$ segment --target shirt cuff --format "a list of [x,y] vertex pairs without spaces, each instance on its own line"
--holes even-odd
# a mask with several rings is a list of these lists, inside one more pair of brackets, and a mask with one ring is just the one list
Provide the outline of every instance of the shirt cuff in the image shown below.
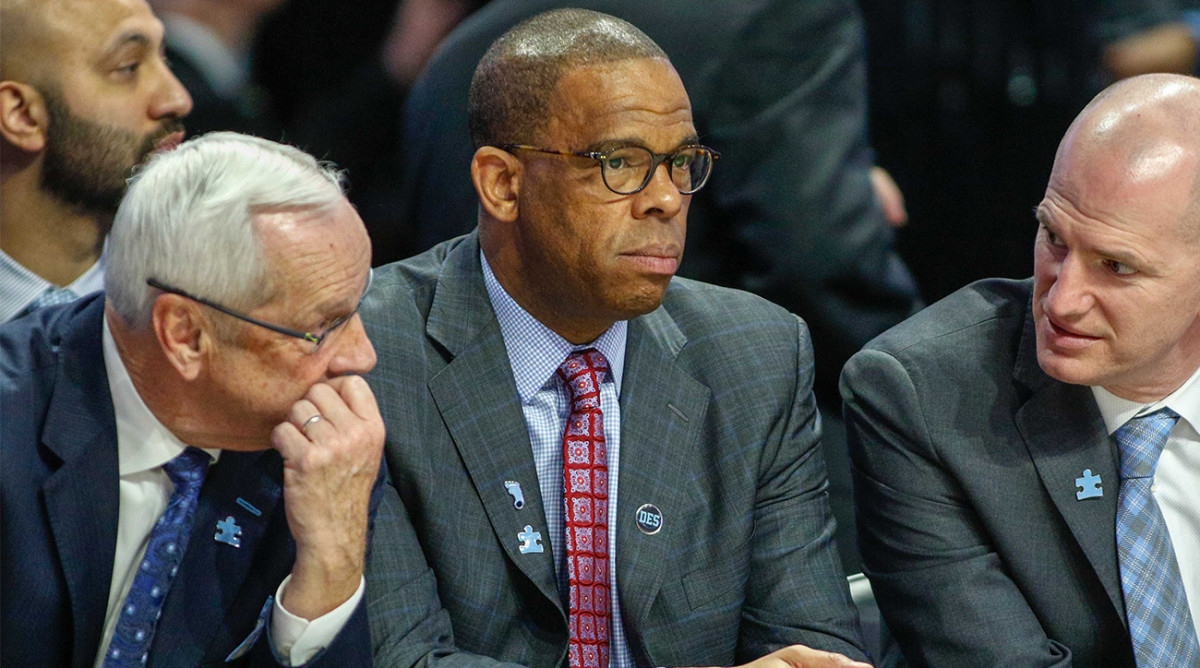
[[286,666],[301,666],[330,644],[349,620],[364,594],[364,579],[360,578],[359,586],[349,599],[331,611],[313,620],[306,620],[287,611],[281,603],[284,591],[292,577],[289,573],[277,589],[271,623],[271,645],[277,657],[284,659]]

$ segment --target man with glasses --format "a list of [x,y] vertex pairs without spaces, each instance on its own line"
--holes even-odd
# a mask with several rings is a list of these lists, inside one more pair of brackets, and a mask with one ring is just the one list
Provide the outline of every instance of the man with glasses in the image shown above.
[[688,203],[710,176],[718,154],[699,143],[686,91],[662,50],[631,24],[594,11],[558,10],[534,17],[499,38],[477,67],[471,91],[471,130],[477,149],[469,169],[480,201],[478,230],[409,260],[380,268],[362,314],[381,354],[371,379],[389,430],[384,452],[404,506],[398,551],[373,553],[373,566],[391,574],[367,592],[378,665],[406,665],[437,660],[514,663],[532,666],[728,665],[759,660],[810,666],[861,665],[841,655],[864,658],[852,606],[834,548],[812,385],[812,358],[806,328],[799,318],[748,294],[672,277],[682,255]]
[[369,521],[390,488],[379,481],[384,427],[372,393],[362,377],[377,359],[356,312],[370,281],[370,243],[362,223],[344,196],[339,174],[294,148],[230,133],[214,133],[155,156],[133,181],[116,215],[110,239],[107,291],[0,326],[0,453],[2,460],[3,666],[190,666],[228,662],[258,665],[370,665],[363,576]]

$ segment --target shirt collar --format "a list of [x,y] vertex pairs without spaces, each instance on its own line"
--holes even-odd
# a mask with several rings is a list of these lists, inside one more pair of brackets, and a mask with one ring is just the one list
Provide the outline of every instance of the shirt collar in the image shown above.
[[574,345],[548,328],[520,306],[501,286],[481,250],[480,257],[488,295],[499,324],[520,398],[523,404],[531,401],[536,393],[551,380],[556,370],[572,351],[593,347],[605,356],[611,371],[605,382],[613,381],[618,398],[620,394],[628,326],[627,321],[618,321],[590,344]]
[[[28,269],[0,250],[0,323],[6,322],[21,312],[35,299],[53,285]],[[71,290],[79,297],[104,289],[105,250],[94,264],[73,282],[65,287]]]
[[[119,474],[123,476],[159,468],[182,453],[188,446],[166,428],[149,410],[137,392],[117,349],[106,318],[103,324],[103,354],[116,421],[119,464]],[[204,449],[215,463],[221,452],[217,449]]]
[[1096,386],[1091,387],[1092,392],[1105,423],[1107,431],[1110,435],[1134,417],[1156,411],[1167,406],[1177,413],[1195,429],[1200,432],[1200,369],[1197,369],[1187,381],[1173,393],[1162,399],[1151,403],[1140,403],[1124,399],[1113,394],[1102,387]]

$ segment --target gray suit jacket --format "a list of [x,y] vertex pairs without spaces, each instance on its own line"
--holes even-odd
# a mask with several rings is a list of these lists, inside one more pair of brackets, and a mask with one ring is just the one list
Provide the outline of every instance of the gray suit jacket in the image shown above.
[[[619,596],[633,654],[640,665],[707,665],[740,662],[795,642],[862,657],[857,623],[834,548],[815,404],[811,396],[812,364],[806,329],[800,320],[763,300],[741,293],[676,278],[659,310],[630,322],[621,398],[622,440],[617,536]],[[376,653],[379,665],[403,666],[443,657],[479,661],[457,650],[528,665],[555,666],[566,662],[567,614],[558,592],[549,539],[543,553],[520,553],[518,535],[526,524],[545,533],[546,522],[527,430],[502,337],[483,282],[477,237],[473,234],[440,245],[418,257],[378,269],[362,314],[380,358],[371,378],[388,427],[387,459],[407,517],[398,550],[375,551],[375,564],[397,577],[368,590]],[[635,509],[648,502],[662,510],[665,526],[655,535],[645,535],[635,526]],[[527,504],[519,511],[504,487],[506,479],[521,482]]]
[[[1116,560],[1115,521],[1118,487],[1116,452],[1088,387],[1057,382],[1037,365],[1031,305],[1031,281],[988,280],[972,284],[877,338],[848,363],[841,380],[853,467],[863,563],[887,623],[912,664],[942,666],[1134,666]],[[1077,500],[1075,481],[1086,469],[1101,477],[1102,497]]]

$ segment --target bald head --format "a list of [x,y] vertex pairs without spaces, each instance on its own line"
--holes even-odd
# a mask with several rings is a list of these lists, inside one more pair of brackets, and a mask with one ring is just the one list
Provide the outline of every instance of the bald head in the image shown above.
[[31,47],[39,42],[45,30],[44,15],[50,0],[0,0],[0,43],[4,46],[0,51],[0,80],[14,79],[25,80],[31,75],[28,71],[32,64],[29,55],[37,50]]
[[1052,181],[1063,181],[1068,176],[1097,196],[1115,200],[1136,201],[1140,197],[1161,197],[1163,193],[1176,193],[1186,198],[1183,214],[1190,236],[1200,239],[1200,79],[1168,74],[1150,74],[1126,79],[1107,88],[1088,104],[1071,125],[1058,148]]
[[470,129],[475,146],[533,142],[548,120],[550,101],[561,78],[569,71],[585,66],[635,59],[668,59],[664,51],[638,28],[623,20],[602,13],[580,9],[561,9],[548,11],[521,22],[494,42],[477,66],[470,88],[468,115]]

